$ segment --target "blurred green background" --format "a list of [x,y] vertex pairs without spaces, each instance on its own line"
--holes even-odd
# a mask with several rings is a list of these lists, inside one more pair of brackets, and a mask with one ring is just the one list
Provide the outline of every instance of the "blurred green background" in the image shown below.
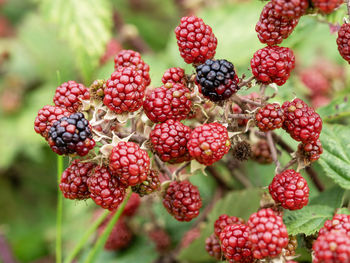
[[[94,79],[109,77],[113,70],[113,57],[121,48],[130,48],[141,52],[145,61],[150,65],[152,86],[160,85],[163,72],[169,67],[182,66],[190,74],[194,69],[185,64],[179,54],[173,31],[182,16],[195,13],[212,27],[218,41],[217,58],[224,58],[234,63],[239,75],[243,74],[250,75],[249,70],[250,59],[256,50],[263,47],[258,40],[254,28],[264,3],[259,1],[193,0],[0,0],[0,238],[0,252],[9,251],[18,262],[54,262],[56,199],[56,156],[41,137],[34,132],[33,124],[37,111],[46,104],[51,104],[59,73],[61,81],[75,80],[89,86]],[[345,6],[329,18],[303,17],[294,33],[282,44],[293,49],[297,59],[297,67],[288,83],[282,87],[276,101],[291,99],[297,95],[308,100],[316,106],[326,104],[332,99],[349,93],[348,78],[349,68],[338,53],[335,40],[337,35],[331,32],[345,15]],[[78,202],[64,200],[63,249],[65,255],[84,232],[86,226],[90,225],[95,207],[90,201]],[[117,257],[117,262],[153,262],[158,256],[153,245],[141,236],[136,238],[131,248],[123,252],[102,254],[98,262],[112,262]],[[170,234],[174,247],[193,223],[176,223],[160,205],[154,205],[154,212]],[[255,186],[267,186],[273,174],[273,166],[247,165],[245,172]],[[302,80],[303,74],[319,74],[321,70],[330,89],[322,98],[315,96]],[[217,185],[211,178],[197,175],[193,179],[199,187],[206,205],[213,196]],[[211,262],[207,255],[199,255],[197,261],[191,258],[188,252],[182,254],[181,262]],[[243,189],[242,185],[227,176],[227,182],[237,189]],[[136,224],[141,224],[142,219],[136,219]],[[331,28],[328,23],[335,24]]]

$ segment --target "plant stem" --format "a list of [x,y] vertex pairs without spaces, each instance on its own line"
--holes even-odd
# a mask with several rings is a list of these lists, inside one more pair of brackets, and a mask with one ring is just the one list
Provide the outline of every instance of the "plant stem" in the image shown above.
[[61,263],[62,259],[62,220],[63,200],[62,195],[59,188],[60,179],[63,172],[63,160],[64,162],[63,156],[57,156],[57,192],[58,190],[57,199],[57,204],[56,225],[56,263]]
[[158,156],[158,155],[155,154],[154,157],[155,162],[157,166],[160,171],[161,172],[167,176],[170,181],[172,177],[172,174],[169,169],[165,165]]
[[272,158],[273,159],[276,166],[276,171],[277,173],[280,169],[280,163],[278,159],[277,152],[274,141],[273,140],[271,131],[270,131],[266,133],[266,135],[267,141],[271,152]]
[[96,230],[101,224],[105,219],[109,213],[109,211],[105,211],[90,227],[85,233],[79,241],[78,243],[73,250],[67,257],[64,261],[64,263],[71,263],[77,255],[87,242],[90,237]]
[[113,228],[117,222],[121,215],[132,193],[131,189],[129,189],[129,192],[123,202],[108,223],[105,229],[102,234],[98,239],[94,246],[88,255],[86,260],[83,262],[87,263],[91,263],[96,262],[95,259],[100,252],[102,248],[106,242]]

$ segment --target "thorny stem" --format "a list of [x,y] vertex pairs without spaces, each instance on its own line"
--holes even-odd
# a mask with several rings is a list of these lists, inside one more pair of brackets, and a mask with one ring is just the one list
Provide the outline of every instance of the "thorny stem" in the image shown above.
[[176,177],[185,169],[192,163],[190,162],[186,162],[186,163],[179,167],[174,173],[174,174]]
[[269,146],[271,152],[272,158],[276,166],[276,172],[277,174],[280,169],[280,163],[278,159],[277,152],[274,141],[273,140],[271,132],[270,131],[266,133],[266,136],[267,142]]
[[252,115],[248,114],[229,114],[228,117],[234,119],[251,119],[252,117]]
[[297,163],[297,159],[295,158],[291,159],[282,169],[281,168],[279,172],[278,170],[278,173],[282,172],[286,170],[296,163]]
[[166,174],[169,180],[172,178],[172,173],[170,171],[160,159],[159,156],[158,157],[155,153],[154,158],[155,162],[157,166],[161,173]]
[[247,103],[245,104],[249,104],[260,107],[264,105],[263,104],[249,99],[245,98],[241,96],[238,96],[237,94],[236,98],[237,98],[242,102]]
[[256,78],[253,76],[249,77],[248,79],[244,80],[241,81],[238,85],[239,88],[241,88],[245,86],[248,86],[249,88],[250,83]]
[[[148,139],[144,136],[140,134],[136,133],[131,136],[130,140],[132,140],[140,144],[141,144]],[[119,137],[123,138],[128,136],[131,134],[124,132],[116,132],[115,134]]]

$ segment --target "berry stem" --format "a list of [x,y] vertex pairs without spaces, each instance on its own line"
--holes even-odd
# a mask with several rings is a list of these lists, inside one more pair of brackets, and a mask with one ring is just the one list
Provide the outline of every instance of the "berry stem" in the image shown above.
[[160,171],[167,176],[169,180],[172,178],[172,173],[170,171],[164,164],[159,157],[155,154],[154,155],[154,159],[157,166]]
[[64,263],[68,263],[73,262],[74,259],[80,251],[88,241],[91,235],[92,235],[105,219],[108,216],[109,212],[110,211],[105,211],[90,227],[81,238],[78,243],[73,250],[67,257],[64,261]]
[[[144,136],[140,134],[136,133],[132,135],[130,139],[132,141],[134,141],[140,144],[141,144],[148,139]],[[130,135],[130,133],[122,132],[117,132],[115,133],[118,137],[122,138],[126,137]]]
[[237,98],[242,102],[243,102],[247,104],[249,104],[260,107],[264,105],[260,103],[243,97],[237,95],[236,98]]
[[283,172],[296,163],[297,163],[297,159],[294,158],[290,160],[283,168],[278,171],[278,173]]
[[175,177],[175,178],[185,169],[192,163],[190,162],[186,162],[186,163],[182,165],[173,173],[173,177]]
[[57,156],[57,182],[58,180],[57,189],[57,204],[56,225],[56,263],[61,263],[62,261],[62,217],[63,203],[63,199],[62,194],[59,188],[59,185],[63,171],[63,165],[64,167],[63,160],[63,156]]
[[250,119],[253,117],[249,114],[230,114],[227,116],[233,119]]
[[248,78],[249,79],[243,80],[238,84],[239,89],[240,88],[241,88],[245,86],[249,87],[251,83],[255,78],[255,76],[252,76]]
[[123,202],[108,223],[105,229],[102,234],[97,240],[97,241],[92,249],[88,255],[86,260],[83,262],[88,263],[96,262],[95,259],[100,252],[102,248],[106,242],[113,228],[117,222],[121,215],[132,193],[131,189],[129,189],[129,191]]
[[274,141],[272,137],[272,133],[270,131],[266,133],[266,135],[267,141],[271,152],[272,158],[276,166],[276,172],[277,174],[280,169],[280,163],[277,156],[277,152]]

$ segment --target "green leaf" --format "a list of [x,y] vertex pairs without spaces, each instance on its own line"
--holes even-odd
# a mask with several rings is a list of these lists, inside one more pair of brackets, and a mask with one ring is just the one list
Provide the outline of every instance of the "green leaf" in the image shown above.
[[350,138],[349,134],[350,132],[350,128],[346,126],[339,125],[335,125],[325,124],[323,128],[321,135],[321,141],[323,146],[324,152],[321,156],[319,162],[324,170],[326,175],[334,180],[338,184],[342,187],[346,189],[350,189]]
[[313,234],[319,230],[323,225],[326,220],[332,218],[334,212],[334,208],[328,206],[320,205],[315,205],[311,206],[309,205],[300,210],[292,211],[286,211],[284,217],[284,222],[287,227],[288,233],[291,235],[296,235],[302,233],[309,235]]
[[350,104],[349,97],[347,96],[342,96],[334,100],[326,106],[322,107],[316,111],[321,115],[323,121],[326,122],[333,122],[350,116]]
[[334,187],[328,189],[310,200],[309,205],[326,205],[330,207],[336,208],[340,208],[342,206],[344,197],[345,190],[342,188],[338,186],[334,186]]
[[106,44],[109,40],[111,36],[112,16],[112,9],[108,0],[41,0],[41,10],[43,15],[58,26],[60,34],[69,44],[75,53],[79,68],[86,82],[87,81],[91,81],[92,73],[98,65],[99,59],[105,49]]
[[350,215],[350,210],[347,208],[342,208],[338,210],[337,209],[337,214],[343,214]]

